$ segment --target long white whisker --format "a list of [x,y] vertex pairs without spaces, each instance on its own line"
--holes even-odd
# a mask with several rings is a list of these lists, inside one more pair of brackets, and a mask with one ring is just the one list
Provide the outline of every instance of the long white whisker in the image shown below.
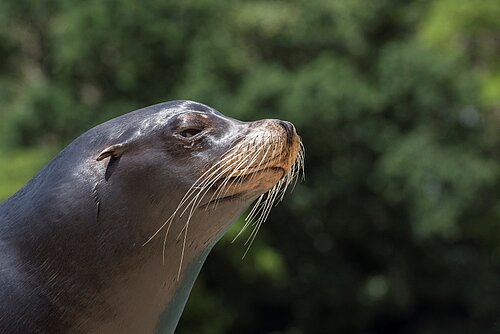
[[[239,165],[235,167],[233,172],[225,178],[224,182],[220,186],[218,191],[214,193],[210,201],[215,198],[223,198],[231,188],[235,184],[241,180],[247,173],[249,168],[254,168],[253,163],[256,159],[259,152],[255,151],[252,156],[249,154],[245,157]],[[241,168],[244,163],[246,166],[242,171]],[[214,204],[214,208],[216,208],[217,200]],[[239,176],[236,176],[236,172],[240,174]],[[250,160],[250,162],[247,161]]]
[[232,243],[242,234],[251,223],[252,222],[252,218],[251,218],[256,210],[259,208],[260,204],[266,195],[266,193],[260,195],[256,201],[256,202],[250,212],[245,219],[245,223],[244,225],[232,241]]
[[[197,187],[203,187],[199,184],[208,174],[213,172],[213,170],[219,168],[216,166],[223,164],[228,159],[232,156],[228,155],[212,166],[198,178],[188,190],[183,197],[177,207],[172,214],[157,230],[149,239],[144,242],[142,246],[144,246],[152,240],[166,225],[170,223],[173,218],[177,213],[182,206],[194,192],[194,191],[198,190]],[[229,152],[235,149],[234,147],[227,151]]]

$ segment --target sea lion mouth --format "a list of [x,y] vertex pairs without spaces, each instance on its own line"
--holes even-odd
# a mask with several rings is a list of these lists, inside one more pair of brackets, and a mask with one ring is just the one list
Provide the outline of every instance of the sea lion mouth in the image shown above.
[[287,173],[283,167],[265,167],[265,168],[245,174],[234,176],[223,177],[214,184],[212,188],[213,191],[217,191],[223,184],[227,183],[237,185],[242,185],[246,183],[251,181],[260,175],[267,173],[277,173],[281,174],[280,179]]
[[199,206],[202,209],[210,208],[210,206],[216,207],[217,204],[238,200],[249,196],[249,192],[253,187],[255,179],[262,178],[263,175],[270,174],[274,175],[279,174],[279,179],[282,179],[286,174],[284,167],[275,166],[271,167],[268,167],[245,174],[236,176],[222,177],[213,185],[211,190],[214,194],[221,193],[218,197],[213,197],[205,203]]

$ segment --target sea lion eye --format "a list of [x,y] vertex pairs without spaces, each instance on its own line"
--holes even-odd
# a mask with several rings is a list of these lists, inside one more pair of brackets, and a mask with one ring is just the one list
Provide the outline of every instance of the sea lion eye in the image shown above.
[[185,138],[190,138],[202,132],[202,129],[194,128],[187,128],[189,129],[185,129],[180,132],[179,135]]

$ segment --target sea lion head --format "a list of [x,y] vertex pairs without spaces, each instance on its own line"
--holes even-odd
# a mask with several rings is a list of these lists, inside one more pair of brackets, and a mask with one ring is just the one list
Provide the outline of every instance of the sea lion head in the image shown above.
[[[184,215],[187,225],[196,211],[203,210],[213,213],[231,206],[243,209],[259,197],[257,204],[249,217],[260,221],[264,220],[274,202],[281,199],[287,186],[296,180],[303,166],[303,147],[293,125],[286,121],[271,119],[248,122],[244,122],[225,116],[211,107],[193,101],[175,101],[157,107],[152,112],[148,110],[140,110],[128,115],[129,119],[126,130],[112,129],[119,134],[113,144],[106,147],[97,155],[96,160],[101,161],[109,157],[105,178],[108,182],[120,168],[127,172],[121,173],[121,178],[138,177],[134,184],[139,188],[144,188],[150,199],[166,194],[183,195],[179,198],[166,198],[168,206],[175,202],[176,206],[167,219],[150,237],[156,236],[164,227],[169,227],[173,220]],[[125,164],[123,160],[127,160],[127,166],[119,166]],[[141,190],[137,189],[133,193],[138,194]],[[124,121],[119,121],[120,127]]]
[[[117,202],[109,199],[114,196],[123,199],[123,190],[127,189],[127,197],[133,196],[133,202],[124,202],[112,212],[134,211],[125,215],[128,220],[133,215],[138,202],[143,210],[149,213],[149,217],[138,220],[150,222],[142,236],[142,247],[150,250],[149,254],[156,254],[161,249],[163,267],[156,262],[140,269],[141,281],[147,272],[155,272],[153,276],[164,275],[163,297],[156,297],[167,301],[160,327],[173,331],[190,289],[208,253],[235,219],[255,200],[255,205],[248,215],[245,224],[240,233],[253,224],[254,229],[249,238],[250,244],[275,203],[281,200],[288,186],[294,183],[303,171],[304,152],[301,140],[292,124],[281,120],[273,119],[245,122],[228,117],[208,106],[193,101],[175,101],[127,114],[127,129],[119,136],[120,140],[104,148],[96,157],[97,162],[106,165],[105,177],[101,179],[102,188],[107,188],[108,204]],[[150,285],[131,285],[128,290],[146,291]],[[143,306],[129,313],[129,317],[137,316],[138,310],[144,310],[149,306]],[[118,118],[119,130],[124,122]],[[137,305],[146,305],[144,300]],[[104,160],[109,157],[107,165]]]

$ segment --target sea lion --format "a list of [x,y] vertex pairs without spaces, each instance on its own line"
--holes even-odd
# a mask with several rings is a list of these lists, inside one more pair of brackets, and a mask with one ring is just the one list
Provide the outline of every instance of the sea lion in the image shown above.
[[282,196],[286,187],[295,180],[303,167],[303,151],[300,138],[291,123],[278,120],[243,122],[225,116],[208,106],[190,101],[173,101],[140,109],[108,121],[84,133],[63,150],[19,191],[0,205],[0,333],[172,333],[175,329],[193,284],[210,250],[231,224],[253,201],[257,201],[248,218],[256,231],[267,215],[273,203]]

